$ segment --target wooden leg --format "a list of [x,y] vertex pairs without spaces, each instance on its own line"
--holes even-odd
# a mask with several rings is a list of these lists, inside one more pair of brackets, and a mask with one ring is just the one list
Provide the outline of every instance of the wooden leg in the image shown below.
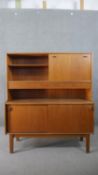
[[9,143],[10,153],[13,153],[14,143],[14,135],[10,134],[9,137]]
[[90,151],[90,134],[87,134],[86,137],[86,153],[89,153]]
[[80,141],[83,141],[83,137],[80,137]]

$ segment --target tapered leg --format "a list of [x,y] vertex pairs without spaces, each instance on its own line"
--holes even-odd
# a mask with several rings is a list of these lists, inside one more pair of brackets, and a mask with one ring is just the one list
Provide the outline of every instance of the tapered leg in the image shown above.
[[9,145],[10,153],[13,153],[14,143],[14,135],[10,134],[9,137]]
[[90,134],[87,134],[86,137],[86,153],[89,153],[90,151]]
[[80,137],[80,141],[83,141],[83,137]]

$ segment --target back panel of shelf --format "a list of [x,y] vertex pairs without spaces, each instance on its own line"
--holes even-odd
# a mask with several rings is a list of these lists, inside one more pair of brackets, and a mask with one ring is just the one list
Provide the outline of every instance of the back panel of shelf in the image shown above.
[[68,90],[57,89],[59,90],[51,89],[28,89],[30,90],[26,89],[21,89],[16,90],[9,90],[10,99],[12,100],[27,99],[36,99],[34,98],[40,99],[38,98],[43,99],[43,98],[46,99],[86,99],[86,91],[82,90],[74,90],[66,89]]
[[20,64],[31,64],[33,65],[36,64],[34,65],[39,64],[47,64],[48,66],[48,54],[17,54],[19,55],[15,54],[17,55],[13,54],[8,54],[8,61],[9,59],[8,64],[9,66],[13,65],[17,65],[18,66]]

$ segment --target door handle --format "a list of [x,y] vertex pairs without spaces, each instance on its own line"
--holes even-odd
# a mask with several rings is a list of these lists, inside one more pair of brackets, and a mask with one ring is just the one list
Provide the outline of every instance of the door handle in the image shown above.
[[87,55],[83,55],[84,59],[85,58],[89,57]]
[[53,58],[56,58],[58,56],[54,55],[53,54]]
[[8,110],[10,112],[14,109],[11,107],[9,107]]

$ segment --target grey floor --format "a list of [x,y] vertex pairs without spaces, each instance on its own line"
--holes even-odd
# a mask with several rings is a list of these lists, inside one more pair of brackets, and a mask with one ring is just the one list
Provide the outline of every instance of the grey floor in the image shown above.
[[74,138],[70,139],[66,138],[59,139],[55,138],[43,139],[33,138],[35,139],[29,139],[23,138],[18,143],[15,139],[15,153],[13,154],[9,154],[8,149],[8,134],[7,137],[4,133],[3,128],[0,128],[0,175],[97,175],[98,173],[98,127],[95,128],[95,133],[91,138],[91,153],[86,155],[85,150],[85,146],[84,142],[80,142],[79,140]]

